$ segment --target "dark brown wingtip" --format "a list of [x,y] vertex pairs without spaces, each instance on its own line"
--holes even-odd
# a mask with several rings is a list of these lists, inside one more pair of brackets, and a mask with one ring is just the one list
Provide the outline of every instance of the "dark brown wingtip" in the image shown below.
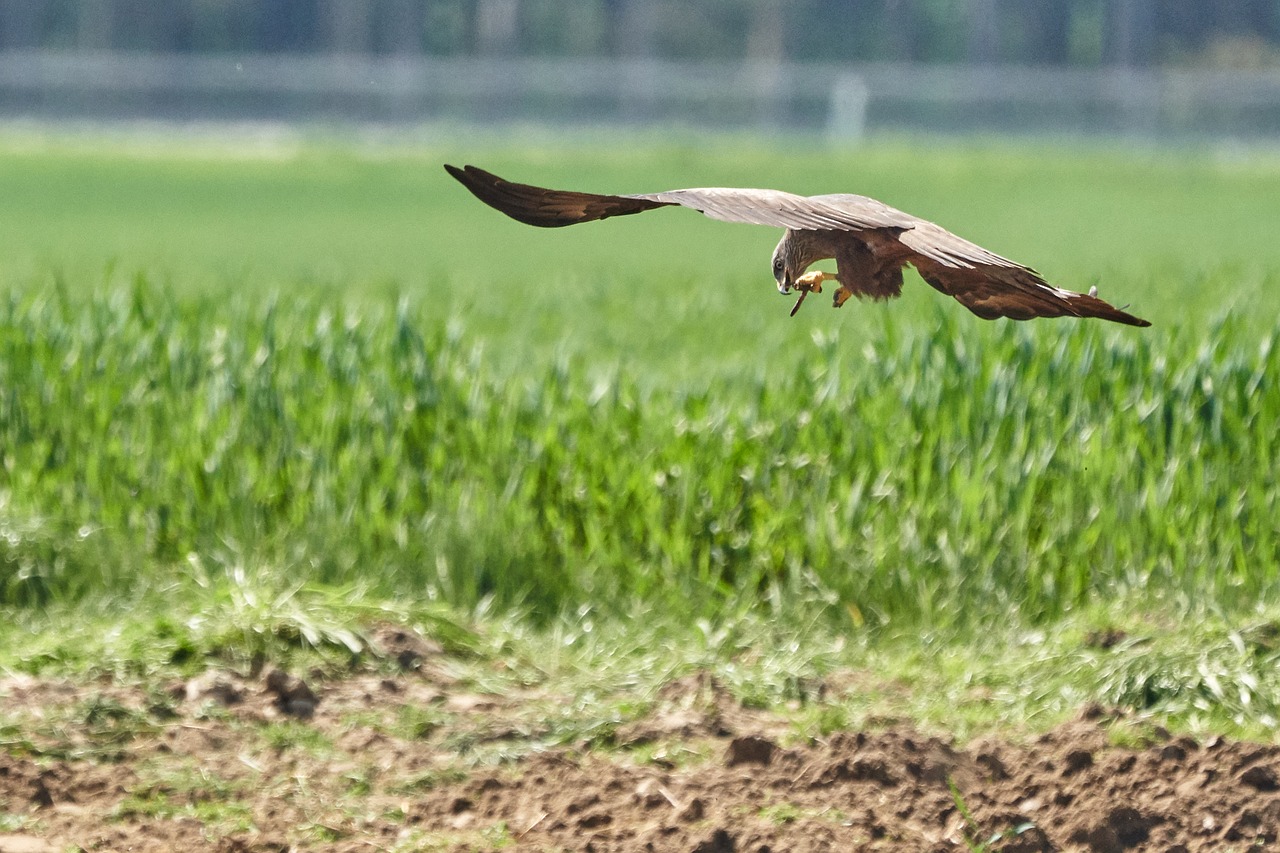
[[445,170],[481,201],[512,218],[523,223],[540,227],[562,227],[583,220],[574,214],[578,211],[565,210],[565,205],[556,203],[564,196],[576,196],[580,194],[563,193],[538,187],[507,181],[492,173],[471,165],[460,168],[445,163]]
[[1140,318],[1120,309],[1099,300],[1105,307],[1100,309],[1096,308],[1081,313],[1081,316],[1092,317],[1137,327],[1148,327],[1152,325],[1150,321]]
[[1150,321],[1135,316],[1091,294],[1075,294],[1070,301],[1078,316],[1085,317],[1092,317],[1137,327],[1151,327]]
[[481,201],[505,213],[509,212],[504,206],[498,203],[503,199],[502,185],[506,183],[496,175],[466,164],[461,168],[448,164],[444,164],[445,171],[459,182]]
[[[469,164],[460,168],[449,164],[444,164],[444,168],[449,174],[469,188],[473,186],[496,186],[508,183],[495,174]],[[525,185],[513,184],[513,186],[523,186]]]
[[459,168],[445,164],[445,170],[481,201],[520,222],[539,227],[559,227],[616,216],[633,214],[672,204],[648,199],[557,190],[507,181],[494,174],[470,165]]
[[1115,322],[1137,327],[1149,327],[1152,325],[1150,321],[1134,316],[1119,310],[1115,316],[1106,316],[1101,318]]

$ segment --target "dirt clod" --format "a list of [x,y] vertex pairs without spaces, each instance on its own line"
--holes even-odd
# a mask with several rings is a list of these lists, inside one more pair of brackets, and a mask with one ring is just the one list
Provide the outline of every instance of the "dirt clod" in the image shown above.
[[54,803],[53,797],[42,776],[37,776],[30,782],[30,790],[29,801],[32,805],[43,808],[51,807]]
[[777,748],[774,743],[764,738],[756,736],[735,737],[730,743],[727,751],[726,760],[726,765],[730,767],[745,764],[769,765]]
[[707,840],[701,842],[694,849],[694,853],[735,853],[736,847],[733,837],[723,829],[716,829]]
[[182,697],[187,701],[196,703],[210,701],[225,707],[239,703],[243,700],[243,690],[225,674],[213,670],[186,682],[182,687]]
[[702,820],[706,812],[706,807],[702,799],[697,798],[693,798],[679,811],[679,816],[681,820],[692,822]]
[[1272,767],[1263,765],[1254,765],[1244,770],[1239,777],[1241,782],[1260,791],[1272,792],[1280,789],[1280,780],[1277,776],[1276,770]]
[[268,692],[275,696],[276,707],[287,715],[307,720],[313,715],[319,702],[318,697],[303,680],[290,676],[282,670],[273,668],[267,672],[264,681]]
[[1073,775],[1093,765],[1093,756],[1090,751],[1082,749],[1069,751],[1064,759],[1063,775]]
[[976,756],[975,761],[985,772],[988,777],[993,780],[1001,780],[1009,778],[1009,772],[997,755],[987,751],[981,751]]
[[400,626],[394,625],[384,625],[375,631],[372,638],[373,649],[380,655],[394,660],[402,670],[418,670],[425,660],[443,654],[443,649],[439,643]]

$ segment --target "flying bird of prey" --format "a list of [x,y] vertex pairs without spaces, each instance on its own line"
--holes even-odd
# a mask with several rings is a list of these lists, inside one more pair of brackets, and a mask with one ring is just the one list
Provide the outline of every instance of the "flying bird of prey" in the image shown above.
[[[786,229],[772,256],[773,274],[782,295],[795,290],[800,294],[791,312],[793,316],[810,292],[821,292],[823,281],[838,281],[832,307],[840,307],[852,296],[882,300],[899,296],[903,285],[903,266],[910,263],[933,288],[953,297],[980,318],[1095,317],[1136,326],[1150,326],[1147,322],[1096,297],[1096,287],[1084,294],[1053,287],[1032,269],[974,244],[935,224],[861,195],[835,194],[806,197],[774,190],[723,188],[702,188],[633,195],[606,195],[550,189],[507,181],[475,166],[445,166],[446,170],[480,200],[522,223],[543,227],[558,227],[677,205],[690,208],[718,220],[771,226]],[[813,262],[835,258],[837,273],[805,272]]]

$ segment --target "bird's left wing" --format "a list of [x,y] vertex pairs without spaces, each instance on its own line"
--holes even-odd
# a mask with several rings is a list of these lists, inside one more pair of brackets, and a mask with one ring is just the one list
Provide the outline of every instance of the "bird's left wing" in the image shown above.
[[803,230],[860,230],[911,227],[915,218],[873,200],[857,196],[828,196],[806,197],[774,190],[726,188],[700,188],[631,195],[605,195],[551,189],[511,182],[473,166],[457,167],[446,165],[445,169],[483,202],[524,223],[544,227],[558,227],[623,215],[633,214],[660,207],[677,205],[693,209],[717,220]]
[[1089,293],[1085,294],[1054,287],[1032,269],[1000,256],[962,238],[931,222],[920,220],[918,226],[897,235],[898,242],[909,250],[907,257],[926,282],[939,291],[955,298],[977,315],[986,319],[1001,317],[1023,320],[1039,317],[1094,317],[1135,326],[1149,326],[1150,322],[1130,314]]

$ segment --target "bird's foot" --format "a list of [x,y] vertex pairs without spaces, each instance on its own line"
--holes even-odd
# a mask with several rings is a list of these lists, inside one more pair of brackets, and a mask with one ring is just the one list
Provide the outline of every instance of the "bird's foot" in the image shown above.
[[822,289],[821,285],[824,280],[835,279],[833,274],[816,271],[812,271],[802,275],[796,279],[792,286],[799,292],[799,296],[790,313],[793,318],[800,308],[808,294],[812,292],[821,293]]
[[824,281],[835,278],[834,275],[820,271],[811,271],[800,276],[795,280],[794,285],[795,288],[804,292],[809,292],[822,293],[822,287],[821,286]]
[[840,308],[850,297],[854,295],[853,291],[843,286],[841,286],[835,293],[833,299],[833,308]]

